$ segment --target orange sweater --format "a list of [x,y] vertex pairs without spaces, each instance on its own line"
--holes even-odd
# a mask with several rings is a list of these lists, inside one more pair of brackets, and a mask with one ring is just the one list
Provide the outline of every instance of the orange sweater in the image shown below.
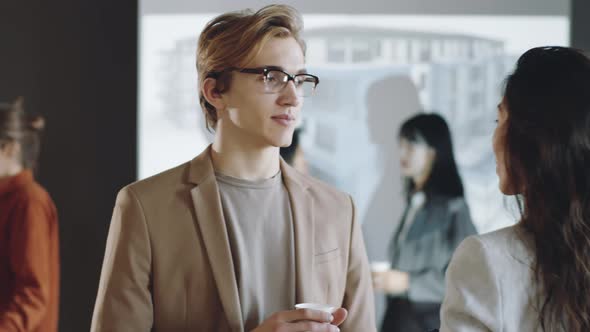
[[47,192],[35,182],[30,171],[24,171],[14,176],[0,181],[0,332],[57,332],[59,296],[59,248],[57,214],[55,206]]

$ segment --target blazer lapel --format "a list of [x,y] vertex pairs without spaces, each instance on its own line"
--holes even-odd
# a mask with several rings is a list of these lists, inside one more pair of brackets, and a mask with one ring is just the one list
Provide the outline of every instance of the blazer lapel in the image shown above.
[[225,313],[232,331],[243,331],[242,316],[236,277],[227,230],[223,214],[216,178],[210,158],[210,147],[191,162],[189,180],[197,186],[191,190],[192,199],[196,213],[197,225],[201,232],[219,295]]
[[416,213],[414,217],[414,220],[406,234],[405,240],[410,240],[414,238],[416,234],[422,234],[423,232],[422,230],[427,226],[426,223],[428,215],[428,211],[424,208],[426,207],[421,207]]
[[433,216],[437,216],[438,219],[443,218],[445,215],[440,213],[445,211],[439,211],[438,197],[434,196],[429,198],[416,214],[415,219],[408,232],[406,238],[410,240],[420,236],[429,232],[433,228],[439,227],[443,223],[439,222],[434,222],[436,223],[428,222],[432,220]]
[[308,187],[304,182],[301,176],[281,159],[281,170],[283,175],[283,179],[290,198],[291,207],[293,215],[294,230],[296,275],[296,303],[315,302],[315,293],[313,280],[314,266],[314,253],[315,253],[313,204],[313,200],[310,195],[306,192]]

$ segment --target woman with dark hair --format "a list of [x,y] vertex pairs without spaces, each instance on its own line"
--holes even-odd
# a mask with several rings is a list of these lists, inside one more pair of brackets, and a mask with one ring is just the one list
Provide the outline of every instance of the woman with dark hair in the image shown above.
[[503,331],[508,332],[547,331],[588,332],[590,328],[590,178],[588,174],[590,167],[590,59],[581,52],[570,48],[558,47],[542,47],[529,50],[518,60],[515,71],[507,79],[503,98],[498,107],[498,121],[493,140],[500,191],[507,195],[515,195],[520,209],[520,220],[516,225],[487,234],[466,239],[457,250],[448,269],[447,280],[447,293],[441,312],[441,331],[448,332]]
[[401,331],[406,332],[418,331],[422,332],[439,327],[439,310],[444,294],[444,273],[454,250],[465,237],[476,233],[464,196],[463,187],[454,158],[450,131],[444,119],[436,114],[419,114],[406,121],[401,127],[399,134],[400,160],[401,171],[406,184],[406,195],[407,205],[400,224],[390,244],[391,267],[385,271],[373,271],[374,288],[388,294],[387,309],[380,331],[387,332]]
[[59,249],[57,215],[55,205],[46,191],[34,180],[33,171],[36,167],[40,144],[40,132],[43,128],[43,119],[39,117],[26,117],[20,100],[12,104],[0,104],[0,331],[18,331],[51,332],[57,331],[59,286]]

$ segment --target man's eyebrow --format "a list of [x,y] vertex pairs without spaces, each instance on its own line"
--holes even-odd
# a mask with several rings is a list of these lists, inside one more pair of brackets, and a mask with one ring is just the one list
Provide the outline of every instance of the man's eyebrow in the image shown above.
[[[282,71],[287,72],[284,67],[278,66],[264,66],[260,68],[265,68],[269,70],[278,70]],[[308,72],[306,68],[304,68],[297,71],[296,74],[307,74]]]
[[279,66],[263,66],[260,68],[264,68],[270,70],[276,70],[285,71],[283,67]]

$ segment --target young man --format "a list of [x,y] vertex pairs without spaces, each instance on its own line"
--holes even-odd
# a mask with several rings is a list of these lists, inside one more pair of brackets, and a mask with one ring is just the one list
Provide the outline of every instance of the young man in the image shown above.
[[[355,219],[351,197],[295,171],[279,157],[279,147],[289,145],[305,96],[312,93],[319,80],[304,70],[304,42],[300,39],[301,17],[290,6],[267,6],[256,13],[245,12],[224,14],[210,22],[200,36],[197,59],[201,103],[209,126],[215,130],[214,143],[190,162],[126,187],[119,193],[112,220],[91,331],[290,331],[339,331],[376,331],[370,273],[360,228]],[[293,310],[295,303],[311,302],[340,307],[332,315],[315,310]]]

